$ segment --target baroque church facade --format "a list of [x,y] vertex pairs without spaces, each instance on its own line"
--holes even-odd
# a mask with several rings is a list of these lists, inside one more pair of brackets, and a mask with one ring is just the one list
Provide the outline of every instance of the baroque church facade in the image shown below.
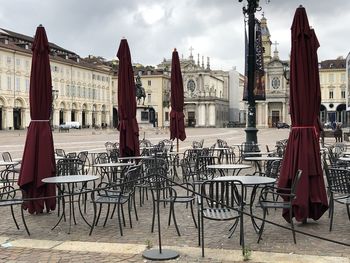
[[[196,62],[192,54],[192,48],[190,55],[187,59],[180,58],[180,62],[183,79],[184,93],[184,103],[185,125],[189,127],[224,127],[227,122],[229,113],[229,72],[220,70],[212,70],[210,67],[210,60],[207,56],[206,66],[205,64],[203,55],[200,62],[200,55],[197,56],[197,60]],[[171,60],[164,59],[161,64],[158,65],[158,69],[171,71]],[[169,119],[165,118],[166,122]]]
[[281,60],[277,48],[278,42],[273,43],[275,46],[272,54],[272,47],[271,36],[267,24],[267,20],[263,15],[261,22],[263,54],[263,58],[265,71],[265,83],[266,101],[256,101],[256,124],[258,128],[275,127],[276,123],[279,122],[291,123],[289,111],[289,61]]

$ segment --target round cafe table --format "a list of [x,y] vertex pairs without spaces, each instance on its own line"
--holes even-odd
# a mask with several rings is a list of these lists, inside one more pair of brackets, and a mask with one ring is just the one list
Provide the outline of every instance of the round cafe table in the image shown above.
[[[72,218],[76,226],[76,221],[74,207],[74,192],[75,184],[82,183],[82,185],[79,196],[82,192],[88,181],[96,181],[99,177],[94,175],[68,175],[66,176],[62,176],[50,177],[42,179],[43,183],[53,184],[57,185],[60,197],[63,196],[62,201],[62,213],[58,221],[52,230],[56,228],[62,220],[66,218],[65,209],[65,196],[68,196],[69,202],[69,229],[68,234],[70,234],[72,222]],[[87,225],[91,226],[84,217],[80,207],[80,201],[78,204],[80,214]],[[65,195],[65,189],[64,185],[67,185],[67,191]]]
[[216,169],[220,171],[221,176],[225,176],[224,170],[228,172],[228,170],[232,170],[233,171],[232,173],[233,177],[235,175],[237,176],[242,169],[248,169],[252,167],[250,165],[242,164],[215,164],[213,165],[207,165],[207,168],[210,169]]
[[245,191],[247,191],[247,187],[252,187],[252,189],[250,197],[249,207],[252,224],[256,232],[258,233],[260,228],[257,224],[254,218],[253,213],[253,207],[256,196],[256,193],[259,186],[264,185],[274,184],[277,180],[274,178],[267,177],[261,176],[222,176],[224,177],[220,177],[213,179],[219,181],[224,181],[237,180],[241,182],[245,188]]
[[245,157],[244,160],[249,161],[254,161],[260,173],[262,172],[262,168],[260,162],[263,161],[267,161],[282,160],[282,157],[274,156],[257,156],[253,157]]
[[[120,168],[124,169],[124,168],[135,165],[131,162],[124,163],[122,162],[113,163],[109,162],[107,163],[98,163],[93,165],[94,168],[100,168],[101,170],[101,174],[102,176],[105,175],[107,176],[109,182],[115,182],[118,180],[117,175]],[[103,179],[101,176],[101,180]]]

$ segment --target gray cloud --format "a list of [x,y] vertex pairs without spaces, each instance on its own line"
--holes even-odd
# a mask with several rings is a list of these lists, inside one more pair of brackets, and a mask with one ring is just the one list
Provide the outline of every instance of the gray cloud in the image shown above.
[[[156,65],[165,57],[170,59],[172,50],[175,46],[181,54],[188,58],[190,45],[194,47],[193,55],[196,59],[198,54],[211,57],[212,68],[228,69],[235,65],[243,73],[244,55],[244,40],[242,7],[247,1],[240,3],[236,0],[165,0],[161,1],[149,0],[59,0],[13,0],[3,1],[0,13],[0,27],[28,35],[34,35],[36,26],[41,23],[45,26],[50,41],[75,52],[82,56],[86,56],[90,54],[102,56],[108,59],[115,58],[120,39],[125,36],[130,44],[133,61],[149,65]],[[255,15],[260,18],[263,11],[267,19],[272,39],[279,43],[278,47],[281,59],[287,59],[290,51],[290,28],[296,8],[301,4],[305,7],[309,17],[310,24],[314,27],[320,43],[319,56],[320,60],[335,58],[341,55],[345,56],[349,52],[348,21],[350,21],[350,1],[338,0],[329,1],[325,0],[272,0],[267,4],[265,0],[259,0],[263,9]]]

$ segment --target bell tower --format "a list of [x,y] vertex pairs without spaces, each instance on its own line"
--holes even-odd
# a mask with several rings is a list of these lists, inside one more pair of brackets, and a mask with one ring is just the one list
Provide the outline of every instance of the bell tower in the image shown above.
[[262,43],[264,53],[263,54],[264,63],[265,65],[270,62],[272,58],[271,53],[271,47],[272,43],[270,38],[271,38],[268,27],[267,26],[267,20],[264,16],[264,13],[263,15],[260,22],[261,22]]

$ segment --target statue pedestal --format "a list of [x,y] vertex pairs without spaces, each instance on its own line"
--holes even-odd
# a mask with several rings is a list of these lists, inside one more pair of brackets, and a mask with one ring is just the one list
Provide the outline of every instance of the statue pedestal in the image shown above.
[[152,121],[151,123],[150,113],[150,109],[148,106],[138,105],[137,104],[136,114],[136,118],[140,129],[141,128],[153,128],[154,126]]

